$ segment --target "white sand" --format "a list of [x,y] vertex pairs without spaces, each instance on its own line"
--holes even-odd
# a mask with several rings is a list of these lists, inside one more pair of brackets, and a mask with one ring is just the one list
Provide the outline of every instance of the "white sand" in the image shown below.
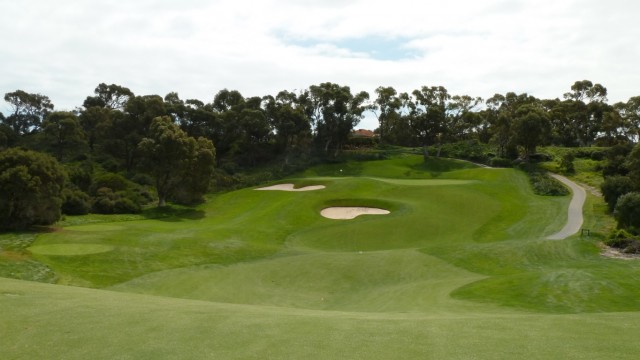
[[321,215],[327,218],[332,219],[353,219],[361,215],[385,215],[390,214],[390,211],[382,209],[377,208],[359,207],[329,207],[331,208],[326,208],[321,211]]
[[320,185],[308,186],[300,188],[294,188],[294,184],[278,184],[272,186],[254,189],[256,190],[271,191],[289,191],[294,192],[309,191],[320,190],[325,188],[325,186],[324,185]]

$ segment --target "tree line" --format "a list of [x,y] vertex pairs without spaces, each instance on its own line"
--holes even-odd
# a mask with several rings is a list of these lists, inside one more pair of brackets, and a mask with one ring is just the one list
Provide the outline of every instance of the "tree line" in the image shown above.
[[[561,99],[540,99],[525,93],[496,94],[485,100],[467,95],[452,95],[442,86],[424,86],[409,93],[399,93],[392,87],[378,87],[372,96],[366,92],[352,92],[349,87],[327,82],[295,92],[285,90],[273,95],[246,97],[236,90],[222,89],[208,103],[195,99],[182,99],[174,91],[163,97],[156,95],[137,95],[125,86],[101,83],[74,111],[56,111],[48,96],[18,90],[4,94],[10,109],[7,115],[0,113],[0,188],[29,188],[34,197],[41,192],[43,197],[56,198],[51,207],[58,205],[66,214],[136,212],[146,203],[156,200],[160,206],[169,201],[188,204],[198,202],[209,189],[212,178],[221,183],[246,169],[277,163],[283,169],[292,168],[316,158],[334,158],[345,148],[354,144],[350,134],[368,112],[378,119],[377,139],[381,144],[422,147],[424,156],[439,155],[442,144],[464,141],[472,141],[493,146],[496,160],[531,157],[540,145],[580,146],[625,144],[636,141],[640,135],[640,97],[632,97],[626,102],[608,104],[606,87],[587,80],[575,82]],[[18,224],[11,218],[33,212],[32,205],[20,205],[18,200],[5,195],[0,201],[0,211],[8,224]],[[39,164],[57,186],[41,190],[36,183],[44,177],[29,173],[31,164]],[[38,203],[32,199],[24,204]],[[48,218],[56,218],[56,211]]]

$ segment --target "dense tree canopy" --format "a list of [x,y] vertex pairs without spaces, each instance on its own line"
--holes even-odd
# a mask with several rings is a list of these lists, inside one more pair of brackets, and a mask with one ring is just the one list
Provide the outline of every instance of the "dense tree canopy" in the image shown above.
[[189,136],[182,130],[167,116],[155,118],[152,122],[149,133],[149,137],[142,139],[139,145],[143,158],[143,166],[155,179],[155,185],[159,200],[157,205],[164,206],[167,198],[175,194],[180,187],[182,192],[190,198],[199,198],[208,190],[208,181],[212,173],[215,157],[214,147],[210,140],[202,138],[197,140]]
[[[62,163],[70,175],[64,191],[65,211],[80,212],[90,209],[99,212],[138,211],[142,205],[153,200],[189,203],[197,201],[214,184],[229,184],[243,180],[240,172],[274,163],[281,169],[295,169],[311,159],[335,158],[342,151],[379,141],[387,145],[422,147],[424,156],[439,156],[441,147],[449,143],[485,144],[491,147],[496,160],[528,159],[540,145],[581,146],[603,145],[612,147],[603,171],[606,176],[620,176],[628,179],[608,181],[613,187],[610,208],[614,210],[616,200],[630,190],[638,191],[636,184],[640,179],[640,151],[631,151],[634,142],[640,141],[640,95],[612,105],[607,103],[607,89],[600,84],[582,79],[571,85],[566,93],[556,99],[540,99],[525,93],[506,92],[484,99],[468,94],[452,94],[443,86],[427,85],[408,92],[400,92],[390,86],[378,86],[372,98],[365,92],[353,92],[349,86],[326,82],[295,91],[284,90],[274,95],[246,97],[237,90],[221,89],[209,99],[181,99],[178,93],[138,95],[123,85],[100,83],[79,108],[72,111],[56,111],[48,96],[17,90],[3,96],[11,111],[0,115],[0,152],[17,147],[48,153]],[[354,130],[367,113],[378,120],[377,138],[366,142],[354,141]],[[98,179],[115,175],[127,186],[104,185]]]

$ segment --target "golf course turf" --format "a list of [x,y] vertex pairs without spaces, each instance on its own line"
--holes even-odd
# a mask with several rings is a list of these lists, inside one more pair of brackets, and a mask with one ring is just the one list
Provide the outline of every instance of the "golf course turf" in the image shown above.
[[[592,228],[592,237],[571,236],[563,240],[546,240],[565,226],[570,198],[534,196],[525,173],[512,169],[487,169],[457,160],[432,159],[424,163],[421,156],[403,155],[391,159],[317,166],[286,180],[293,189],[322,184],[322,191],[257,191],[246,189],[213,195],[194,211],[156,219],[134,216],[118,219],[96,216],[68,217],[57,232],[1,235],[26,244],[24,252],[14,256],[0,250],[0,268],[16,269],[22,279],[51,280],[56,285],[0,277],[0,348],[3,359],[156,359],[160,358],[245,359],[635,359],[640,349],[640,262],[600,257],[598,230],[608,225],[600,214],[603,200],[588,194],[584,209],[584,227]],[[385,216],[359,216],[345,222],[325,218],[319,213],[328,207],[368,207],[389,210]]]

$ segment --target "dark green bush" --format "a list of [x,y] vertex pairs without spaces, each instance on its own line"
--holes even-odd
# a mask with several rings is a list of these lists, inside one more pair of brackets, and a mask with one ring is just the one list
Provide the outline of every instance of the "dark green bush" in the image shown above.
[[[487,154],[486,147],[476,140],[470,140],[453,143],[443,144],[440,150],[440,157],[448,157],[461,159],[465,159],[477,162],[486,162],[489,158]],[[437,146],[433,146],[429,148],[430,154],[437,154]]]
[[120,174],[112,173],[105,173],[95,177],[92,184],[91,189],[91,195],[97,195],[98,190],[102,188],[108,188],[114,191],[124,191],[132,188],[132,183]]
[[573,162],[575,158],[574,154],[572,152],[568,152],[561,156],[560,167],[563,172],[567,174],[571,174],[575,173],[575,167]]
[[614,215],[618,224],[618,228],[627,230],[633,233],[637,233],[640,229],[640,192],[630,192],[619,197],[615,206]]
[[613,233],[603,242],[609,246],[620,250],[625,253],[629,253],[636,254],[640,253],[640,240],[639,240],[631,234],[623,229],[619,229]]
[[63,196],[62,213],[68,215],[84,215],[90,212],[91,206],[91,199],[89,195],[78,189],[70,189],[68,188],[63,190],[62,194]]
[[512,167],[513,165],[513,161],[509,159],[494,157],[489,160],[489,166],[496,167]]
[[126,197],[127,193],[125,192],[114,192],[111,188],[103,187],[97,190],[92,205],[92,212],[96,213],[107,214],[140,213],[141,209],[141,206],[131,199]]
[[611,176],[604,179],[606,180],[601,184],[601,189],[604,199],[608,206],[609,211],[613,212],[619,197],[634,190],[635,188],[633,182],[629,177],[623,176]]
[[137,213],[141,212],[141,207],[128,198],[120,197],[114,202],[113,207],[113,212],[119,214],[133,213]]
[[518,167],[522,170],[526,172],[529,177],[534,193],[538,195],[549,196],[565,196],[570,194],[570,190],[557,180],[548,175],[545,171],[537,167],[536,165],[523,163]]

